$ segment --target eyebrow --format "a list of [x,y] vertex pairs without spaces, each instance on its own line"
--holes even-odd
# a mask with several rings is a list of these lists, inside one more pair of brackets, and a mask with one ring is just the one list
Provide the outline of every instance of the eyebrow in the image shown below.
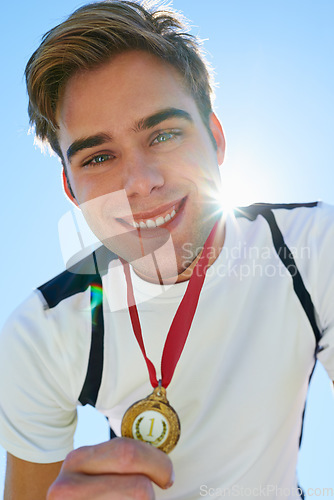
[[91,148],[97,146],[101,145],[112,140],[112,137],[107,134],[102,133],[96,135],[83,138],[77,140],[72,143],[67,150],[66,154],[69,162],[73,156],[82,150]]
[[[181,118],[193,124],[193,119],[189,113],[181,109],[171,107],[159,111],[149,116],[138,121],[135,125],[132,130],[138,132],[152,128],[166,120],[172,118]],[[66,154],[69,162],[71,161],[72,157],[80,151],[98,146],[106,143],[112,141],[112,137],[108,134],[104,133],[82,138],[74,141],[69,147]]]
[[170,107],[172,108],[167,108],[157,112],[145,118],[138,121],[133,129],[137,132],[144,130],[149,129],[168,119],[173,118],[181,118],[193,123],[193,119],[189,113],[181,109]]

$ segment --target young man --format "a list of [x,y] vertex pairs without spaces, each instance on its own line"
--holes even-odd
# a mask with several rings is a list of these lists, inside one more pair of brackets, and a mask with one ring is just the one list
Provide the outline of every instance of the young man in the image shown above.
[[[315,352],[334,380],[333,244],[334,210],[321,204],[298,206],[255,206],[230,216],[221,213],[218,165],[224,161],[224,135],[211,107],[209,76],[192,38],[182,33],[181,25],[171,13],[150,12],[131,2],[105,2],[85,6],[48,34],[29,62],[26,70],[31,119],[39,138],[49,143],[63,161],[65,193],[77,204],[104,247],[37,290],[9,321],[0,340],[1,364],[8,382],[0,397],[1,444],[9,451],[5,498],[32,499],[47,498],[167,498],[172,499],[229,496],[244,497],[246,489],[274,499],[283,487],[290,499],[299,498],[295,469],[308,381],[313,369]],[[130,406],[138,400],[145,400],[145,411],[130,417],[130,431],[136,439],[121,437],[104,444],[71,451],[77,404],[92,403],[107,416],[117,435],[129,435],[121,421]],[[146,401],[154,386],[162,409],[161,421]],[[144,441],[175,445],[169,456]],[[163,400],[164,388],[178,418]]]

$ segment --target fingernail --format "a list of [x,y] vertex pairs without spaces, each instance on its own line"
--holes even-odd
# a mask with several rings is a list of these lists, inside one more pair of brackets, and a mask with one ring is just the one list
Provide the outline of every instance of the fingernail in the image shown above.
[[169,483],[166,485],[165,489],[167,489],[171,487],[174,483],[175,479],[175,473],[173,469],[172,471],[171,478]]

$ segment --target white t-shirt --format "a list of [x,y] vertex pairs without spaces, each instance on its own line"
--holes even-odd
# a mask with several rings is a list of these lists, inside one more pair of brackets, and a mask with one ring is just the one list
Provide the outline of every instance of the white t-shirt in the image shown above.
[[[178,413],[181,423],[181,440],[170,454],[176,474],[175,485],[168,491],[156,490],[157,498],[180,499],[218,498],[224,496],[245,497],[246,492],[266,491],[266,498],[276,498],[280,487],[290,492],[289,499],[297,499],[296,464],[306,395],[310,376],[314,366],[315,338],[308,319],[294,290],[291,275],[277,255],[267,221],[260,215],[255,220],[229,215],[226,221],[226,240],[220,256],[208,271],[188,339],[167,392],[169,402]],[[28,461],[44,463],[62,460],[72,448],[78,400],[86,375],[91,343],[90,289],[66,295],[60,289],[63,299],[52,307],[48,307],[39,291],[35,292],[11,315],[0,338],[0,444],[15,456]],[[293,253],[297,266],[315,307],[318,325],[322,335],[318,357],[334,381],[334,208],[320,203],[317,207],[279,208],[273,211],[286,243]],[[107,274],[103,277],[105,334],[103,376],[95,407],[108,417],[115,432],[119,434],[121,417],[131,404],[152,392],[145,362],[132,330],[126,300],[126,286],[122,267],[118,261],[112,261]],[[161,355],[167,332],[188,283],[183,283],[165,287],[143,281],[132,272],[132,278],[147,354],[154,364],[159,378]]]

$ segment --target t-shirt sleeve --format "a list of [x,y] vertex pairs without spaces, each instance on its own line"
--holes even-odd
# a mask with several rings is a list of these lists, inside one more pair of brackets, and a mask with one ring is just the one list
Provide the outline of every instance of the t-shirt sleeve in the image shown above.
[[73,447],[73,439],[77,417],[75,395],[70,380],[68,361],[64,356],[64,350],[56,330],[56,323],[49,318],[37,291],[29,299],[14,312],[7,322],[0,336],[0,444],[9,452],[19,458],[32,462],[49,463],[63,460]]
[[318,212],[311,236],[312,243],[316,243],[316,265],[313,269],[311,297],[312,297],[318,318],[318,322],[322,333],[322,337],[319,343],[317,358],[324,366],[330,378],[334,381],[334,207],[321,203]]

